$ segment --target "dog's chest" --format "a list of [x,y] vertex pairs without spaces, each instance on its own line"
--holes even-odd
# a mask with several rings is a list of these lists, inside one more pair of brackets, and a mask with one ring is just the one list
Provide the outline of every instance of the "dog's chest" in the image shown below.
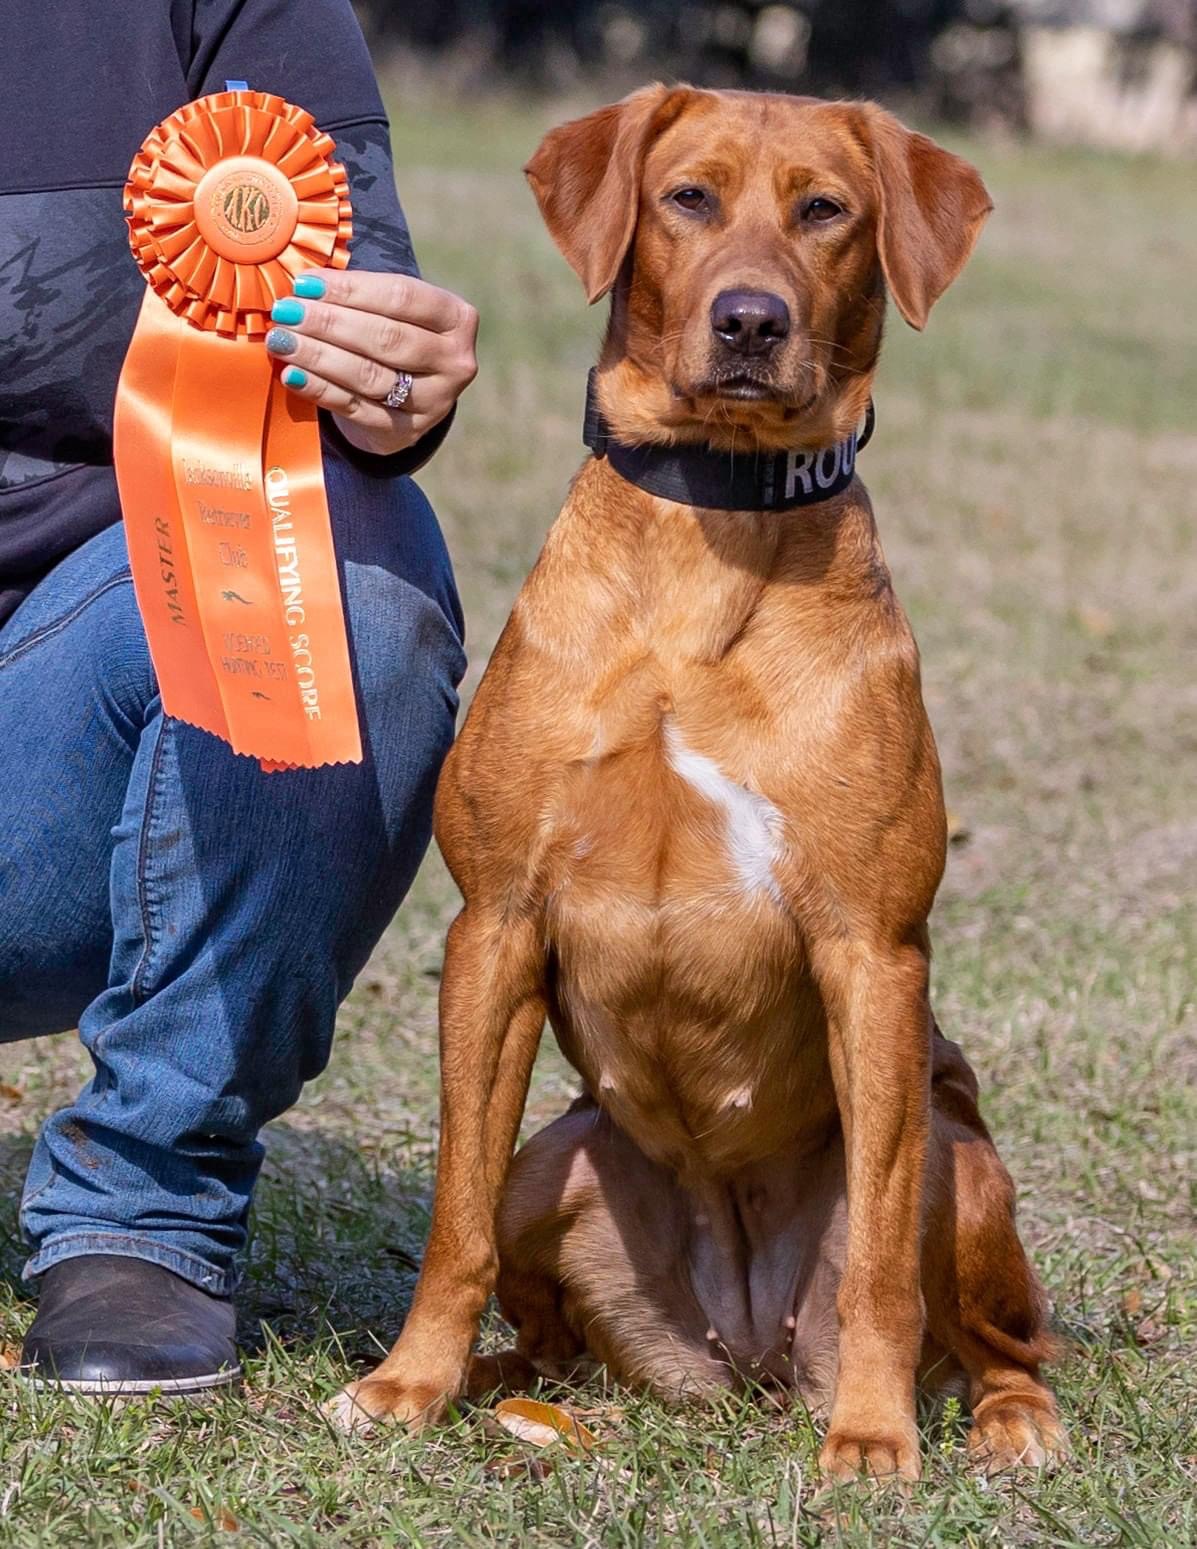
[[621,930],[620,915],[650,917],[658,945],[670,938],[673,924],[684,924],[686,934],[699,933],[706,920],[759,939],[793,938],[781,878],[792,848],[791,824],[780,804],[742,767],[730,745],[737,741],[750,746],[751,733],[732,727],[724,737],[688,730],[676,706],[649,688],[595,720],[593,746],[566,772],[556,810],[556,860],[549,899],[550,914],[562,931]]
[[729,746],[689,728],[672,709],[652,723],[633,716],[628,736],[617,735],[566,780],[559,814],[560,846],[545,918],[557,965],[555,1023],[564,1049],[605,1107],[649,1152],[683,1171],[732,1166],[778,1143],[808,1103],[825,1059],[821,1038],[803,1040],[799,1023],[818,1031],[822,1022],[807,980],[802,936],[787,903],[784,879],[793,843],[792,822],[774,799],[737,766]]

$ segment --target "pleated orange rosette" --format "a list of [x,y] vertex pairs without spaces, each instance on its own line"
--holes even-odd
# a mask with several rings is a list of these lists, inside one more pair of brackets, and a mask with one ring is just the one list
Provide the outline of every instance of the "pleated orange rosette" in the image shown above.
[[135,588],[166,713],[223,737],[237,752],[258,756],[267,768],[361,760],[361,742],[323,474],[317,410],[284,390],[262,343],[274,301],[291,293],[293,277],[310,268],[347,266],[352,228],[346,173],[332,158],[333,142],[306,112],[271,94],[241,90],[213,94],[183,106],[149,133],[133,162],[123,195],[132,251],[149,284],[122,371],[115,405],[115,463]]

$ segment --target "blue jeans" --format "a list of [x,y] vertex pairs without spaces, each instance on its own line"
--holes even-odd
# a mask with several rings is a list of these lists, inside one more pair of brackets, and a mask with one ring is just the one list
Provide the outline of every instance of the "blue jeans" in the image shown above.
[[260,1126],[286,1110],[328,1061],[337,1007],[400,904],[429,842],[434,783],[454,730],[462,657],[460,613],[450,563],[432,510],[411,479],[382,480],[360,472],[329,452],[325,464],[366,747],[361,765],[268,774],[217,739],[163,715],[134,598],[121,526],[110,527],[59,564],[0,630],[0,1042],[78,1026],[96,1073],[75,1104],[46,1121],[31,1162],[21,1212],[32,1276],[73,1255],[110,1252],[148,1259],[213,1292],[231,1291],[261,1157]]

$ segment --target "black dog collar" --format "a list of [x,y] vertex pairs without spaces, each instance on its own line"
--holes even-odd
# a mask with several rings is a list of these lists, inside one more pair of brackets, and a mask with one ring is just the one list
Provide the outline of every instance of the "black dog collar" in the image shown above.
[[839,443],[814,452],[734,453],[704,445],[625,445],[613,439],[609,427],[598,408],[595,370],[591,370],[588,382],[583,441],[598,457],[605,457],[622,477],[653,495],[704,509],[783,511],[823,502],[845,489],[853,479],[856,455],[868,442],[874,430],[875,412],[870,399],[863,429]]

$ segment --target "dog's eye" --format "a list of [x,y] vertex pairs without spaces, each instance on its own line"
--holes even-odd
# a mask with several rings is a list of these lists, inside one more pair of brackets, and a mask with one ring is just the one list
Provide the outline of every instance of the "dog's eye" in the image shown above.
[[673,202],[681,208],[692,213],[700,213],[708,211],[711,206],[707,196],[703,190],[696,187],[685,187],[675,192],[670,196]]
[[832,199],[825,197],[819,196],[807,200],[803,205],[801,213],[804,220],[815,222],[828,222],[844,212],[842,207]]

